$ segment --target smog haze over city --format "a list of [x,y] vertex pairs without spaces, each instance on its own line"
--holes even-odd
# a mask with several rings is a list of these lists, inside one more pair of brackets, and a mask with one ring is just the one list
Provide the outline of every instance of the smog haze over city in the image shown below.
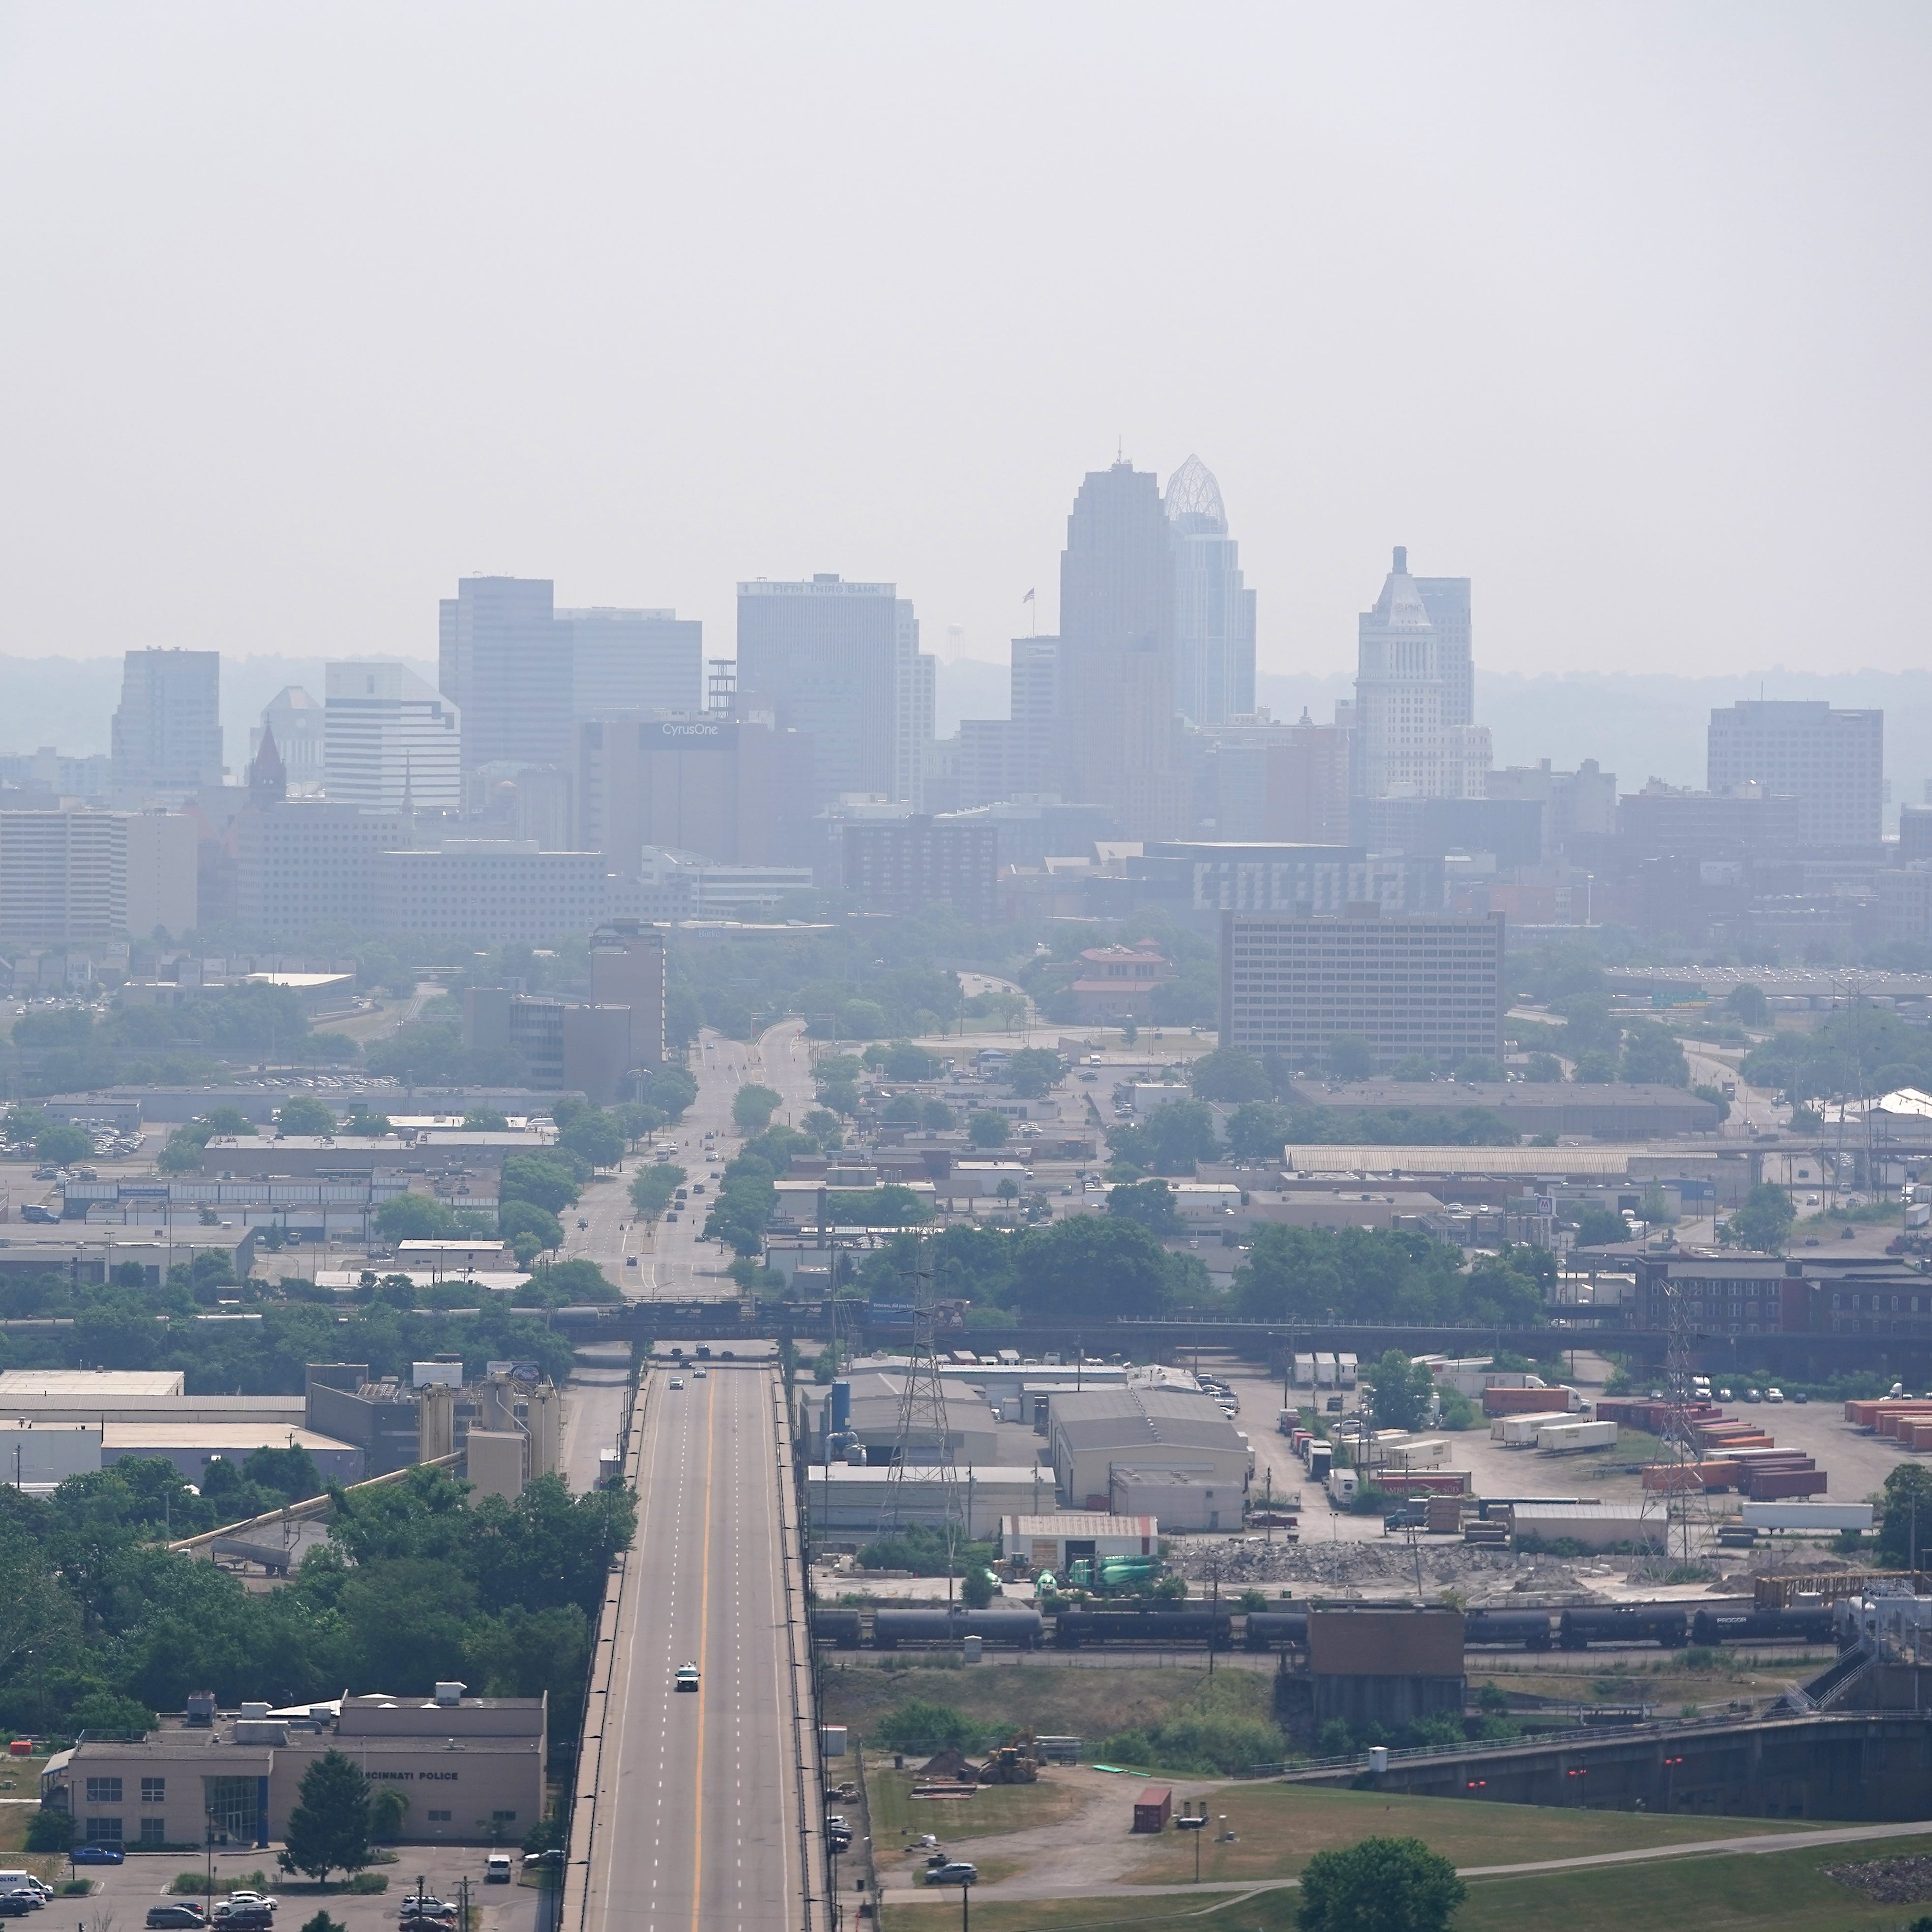
[[976,9],[10,5],[0,18],[0,192],[8,394],[0,471],[9,656],[111,656],[134,643],[288,656],[431,655],[430,603],[460,573],[553,575],[570,603],[671,604],[725,634],[736,580],[827,571],[896,582],[920,604],[927,650],[995,662],[1031,617],[1053,630],[1066,507],[1081,474],[1124,454],[1164,478],[1195,451],[1218,476],[1258,600],[1262,673],[1341,673],[1392,543],[1474,581],[1484,668],[1520,674],[1916,669],[1928,640],[1918,602],[1888,588],[1923,568],[1928,502],[1928,16],[1911,6],[984,7]]
[[0,0],[0,1916],[114,1930],[434,1932],[1041,1932],[1186,1922],[1203,1932],[1932,1931],[1932,9],[1776,0],[852,4]]

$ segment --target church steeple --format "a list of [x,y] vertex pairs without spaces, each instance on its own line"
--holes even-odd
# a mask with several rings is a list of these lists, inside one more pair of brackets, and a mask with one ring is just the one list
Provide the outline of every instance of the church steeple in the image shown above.
[[262,737],[257,752],[248,769],[248,782],[250,804],[260,808],[284,800],[286,794],[286,776],[285,766],[274,738],[272,727],[265,723]]

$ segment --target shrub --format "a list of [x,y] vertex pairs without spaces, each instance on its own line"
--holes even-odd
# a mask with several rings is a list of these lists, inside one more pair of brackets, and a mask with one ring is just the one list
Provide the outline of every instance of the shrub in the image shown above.
[[980,1740],[980,1727],[956,1708],[914,1698],[886,1712],[879,1722],[878,1736],[886,1747],[896,1751],[930,1754],[946,1748],[969,1750],[977,1748]]

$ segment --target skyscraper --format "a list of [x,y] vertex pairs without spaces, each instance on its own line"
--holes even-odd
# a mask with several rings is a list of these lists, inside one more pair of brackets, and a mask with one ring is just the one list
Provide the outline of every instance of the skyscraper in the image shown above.
[[460,580],[458,596],[440,603],[438,688],[455,706],[462,722],[461,751],[465,772],[493,764],[566,765],[571,755],[572,694],[571,629],[556,621],[550,580],[474,576]]
[[1216,724],[1254,710],[1256,610],[1254,592],[1245,586],[1216,480],[1197,456],[1190,455],[1169,479],[1163,502],[1173,542],[1175,599],[1174,669],[1175,709],[1196,724]]
[[556,621],[570,642],[572,715],[578,720],[628,713],[698,713],[703,707],[702,624],[697,620],[679,620],[672,610],[592,608],[557,610]]
[[1823,701],[1742,701],[1711,713],[1708,739],[1708,787],[1714,794],[1754,782],[1767,794],[1786,795],[1798,800],[1802,844],[1812,848],[1877,844],[1882,836],[1883,795],[1883,712],[1880,710],[1835,710]]
[[351,661],[329,663],[326,668],[325,789],[329,800],[391,813],[410,808],[456,812],[463,802],[461,721],[455,705],[404,666],[392,663]]
[[251,729],[249,748],[251,763],[259,752],[265,734],[272,734],[284,769],[287,796],[315,796],[322,786],[326,761],[325,706],[299,685],[285,686],[264,709],[260,724]]
[[145,798],[180,800],[202,786],[220,784],[223,774],[221,728],[219,722],[220,656],[218,652],[142,649],[125,653],[121,701],[112,722],[112,757],[115,788],[132,802]]
[[[1467,579],[1416,580],[1408,573],[1406,547],[1396,546],[1392,568],[1375,607],[1359,617],[1358,668],[1352,741],[1354,796],[1366,799],[1484,796],[1490,760],[1490,733],[1466,716],[1473,700]],[[1421,583],[1429,584],[1445,628],[1438,629]]]
[[1172,838],[1188,829],[1190,805],[1174,716],[1174,559],[1157,478],[1124,460],[1084,478],[1071,514],[1061,562],[1060,788],[1065,797],[1108,806],[1127,838]]
[[921,658],[914,607],[889,583],[850,583],[824,573],[806,581],[752,580],[738,586],[738,690],[770,704],[779,725],[812,737],[817,791],[820,800],[855,793],[918,802],[925,748],[933,736],[932,660]]

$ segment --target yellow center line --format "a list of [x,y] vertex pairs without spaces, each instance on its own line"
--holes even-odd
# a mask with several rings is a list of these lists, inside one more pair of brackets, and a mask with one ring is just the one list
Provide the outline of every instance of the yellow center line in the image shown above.
[[705,1743],[704,1704],[707,1694],[704,1683],[708,1670],[708,1607],[712,1516],[712,1486],[716,1444],[715,1412],[715,1378],[706,1377],[706,1457],[703,1496],[704,1529],[702,1552],[700,1616],[698,1733],[694,1796],[694,1840],[692,1874],[692,1926],[695,1932],[700,1921],[703,1879],[704,1807],[703,1783]]

